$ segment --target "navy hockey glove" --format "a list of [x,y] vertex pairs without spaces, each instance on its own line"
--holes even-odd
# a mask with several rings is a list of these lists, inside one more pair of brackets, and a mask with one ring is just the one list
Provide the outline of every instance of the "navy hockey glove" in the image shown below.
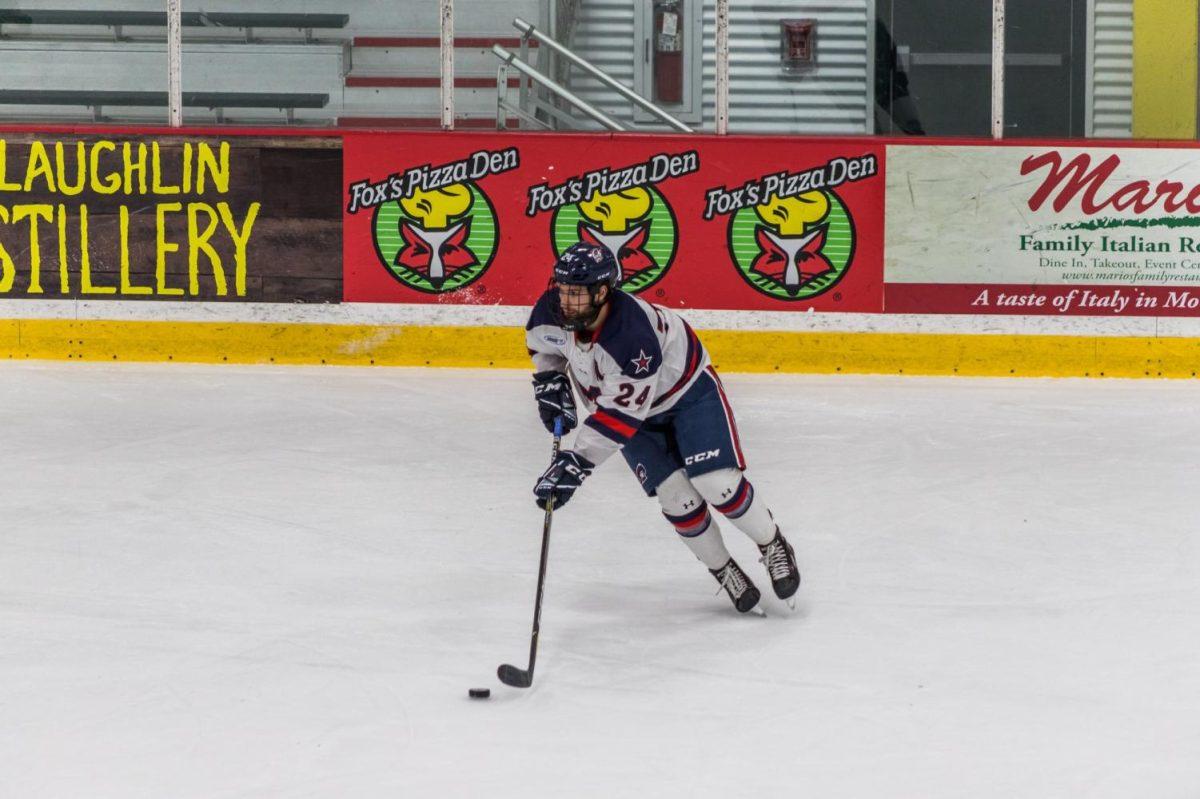
[[533,374],[534,395],[538,405],[539,414],[544,425],[549,432],[553,433],[555,429],[555,417],[563,417],[562,433],[566,434],[576,427],[578,422],[575,402],[570,382],[566,374],[551,369]]
[[535,500],[538,506],[545,510],[551,497],[553,497],[555,508],[565,505],[584,480],[592,471],[595,464],[569,450],[560,452],[554,461],[539,479],[534,489]]

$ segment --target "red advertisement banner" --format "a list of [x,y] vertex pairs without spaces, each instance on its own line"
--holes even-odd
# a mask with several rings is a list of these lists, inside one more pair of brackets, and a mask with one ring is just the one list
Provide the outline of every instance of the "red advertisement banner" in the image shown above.
[[354,302],[530,305],[545,288],[556,254],[580,239],[611,249],[622,268],[622,289],[672,307],[743,310],[882,312],[883,304],[884,147],[869,140],[567,134],[347,133],[344,138],[344,300]]
[[1136,316],[1179,317],[1200,315],[1200,289],[1184,287],[1088,285],[947,284],[888,283],[884,292],[887,313],[980,314],[1086,316]]

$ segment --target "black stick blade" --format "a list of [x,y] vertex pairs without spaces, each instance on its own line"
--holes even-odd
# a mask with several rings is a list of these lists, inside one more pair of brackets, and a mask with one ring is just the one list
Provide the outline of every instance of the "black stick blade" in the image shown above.
[[532,682],[532,675],[526,670],[518,668],[509,664],[503,664],[497,668],[498,677],[502,683],[512,687],[523,688],[527,688],[531,686]]

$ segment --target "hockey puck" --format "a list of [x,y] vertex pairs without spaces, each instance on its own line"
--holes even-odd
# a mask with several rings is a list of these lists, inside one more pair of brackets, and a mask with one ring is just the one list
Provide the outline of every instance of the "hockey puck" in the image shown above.
[[470,698],[477,699],[486,699],[490,697],[490,689],[486,688],[472,688],[468,690]]

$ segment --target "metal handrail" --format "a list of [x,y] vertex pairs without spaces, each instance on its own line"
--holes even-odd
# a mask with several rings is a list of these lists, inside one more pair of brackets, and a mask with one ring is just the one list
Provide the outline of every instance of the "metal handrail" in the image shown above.
[[[510,112],[516,115],[519,120],[524,121],[536,128],[553,129],[549,123],[527,112],[522,105],[514,105],[508,101],[508,67],[507,63],[501,63],[497,69],[497,130],[507,130],[507,113]],[[541,108],[540,104],[534,107]],[[563,116],[570,116],[564,113]]]
[[[680,132],[693,134],[694,130],[650,101],[630,89],[547,35],[539,31],[531,24],[518,17],[513,19],[513,26],[522,33],[522,38],[531,37],[552,50],[627,99],[650,113]],[[549,88],[553,85],[552,91],[570,92],[566,88],[547,78],[548,83],[538,79],[532,74],[518,67],[525,74],[537,82]],[[577,104],[581,102],[573,95],[562,94],[570,101]],[[498,49],[494,45],[493,52]],[[537,75],[542,76],[534,70]]]
[[520,59],[513,53],[498,44],[493,44],[492,52],[508,65],[514,68],[533,81],[557,94],[580,109],[588,116],[611,130],[620,131],[627,130],[624,126],[604,113],[563,86]]

